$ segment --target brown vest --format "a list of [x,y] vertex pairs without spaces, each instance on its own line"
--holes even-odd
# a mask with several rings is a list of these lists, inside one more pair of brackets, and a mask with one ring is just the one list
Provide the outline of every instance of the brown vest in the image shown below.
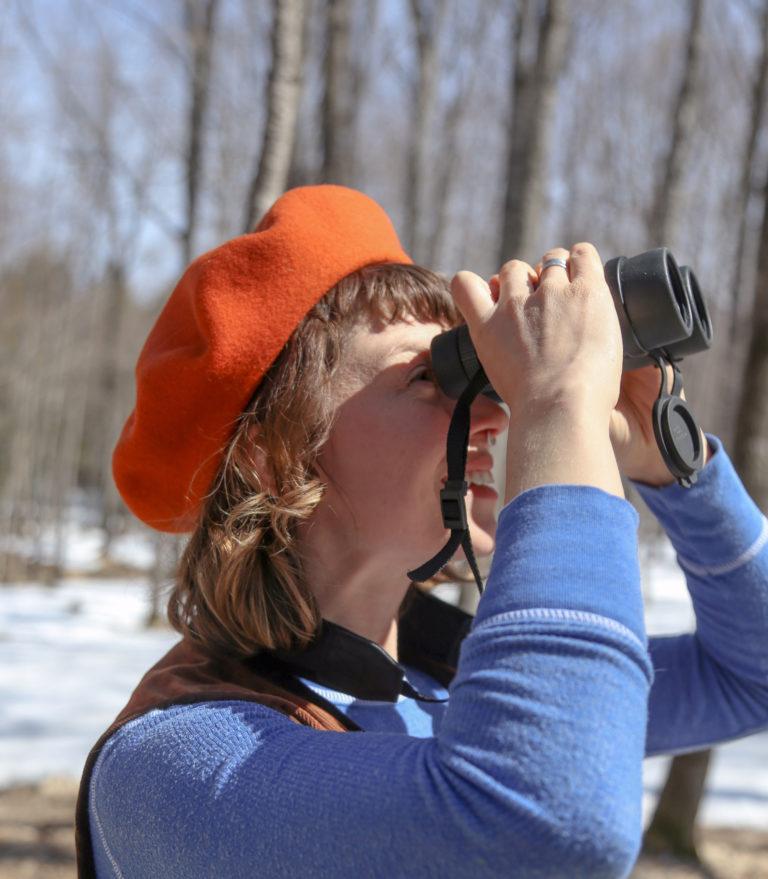
[[[76,838],[78,879],[95,879],[96,873],[91,842],[88,799],[91,773],[102,748],[113,733],[130,721],[152,710],[199,702],[233,700],[256,702],[287,715],[293,722],[321,730],[341,732],[360,731],[356,724],[278,665],[258,660],[239,660],[213,657],[188,639],[183,639],[144,675],[125,706],[89,753],[81,779],[76,810]],[[404,602],[399,623],[398,649],[401,661],[427,672],[446,687],[455,673],[460,645],[471,624],[471,616],[412,586]]]

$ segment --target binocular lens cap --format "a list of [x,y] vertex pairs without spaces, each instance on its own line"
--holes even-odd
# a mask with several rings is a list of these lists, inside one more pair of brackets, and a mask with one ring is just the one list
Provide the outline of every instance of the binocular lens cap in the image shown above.
[[666,397],[658,409],[656,415],[658,429],[664,439],[662,453],[668,463],[672,463],[679,476],[688,476],[702,467],[703,447],[699,430],[695,420],[685,401],[676,397]]

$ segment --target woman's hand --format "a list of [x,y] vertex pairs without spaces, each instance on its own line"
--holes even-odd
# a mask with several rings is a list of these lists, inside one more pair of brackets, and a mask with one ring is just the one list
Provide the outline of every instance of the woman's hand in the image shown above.
[[511,260],[487,283],[473,272],[461,271],[452,280],[451,292],[466,321],[477,354],[493,387],[510,408],[513,421],[519,415],[525,418],[565,406],[580,408],[585,416],[592,414],[604,416],[606,425],[618,398],[622,359],[622,342],[618,319],[597,250],[590,244],[576,244],[570,251],[558,248],[549,251],[543,260],[557,258],[568,264],[567,268],[556,266],[536,271],[520,260]]
[[609,435],[609,421],[619,398],[622,363],[622,340],[618,319],[597,250],[591,244],[577,244],[569,251],[558,248],[548,252],[543,260],[563,261],[537,273],[523,261],[511,260],[487,283],[472,272],[459,272],[452,281],[451,292],[466,321],[477,355],[495,390],[511,409],[507,442],[506,503],[525,490],[546,484],[577,484],[594,486],[624,498],[623,487]]
[[[651,365],[622,374],[619,401],[611,414],[610,427],[610,438],[620,470],[626,478],[658,487],[670,484],[676,480],[666,465],[656,442],[652,424],[652,411],[659,392],[661,377],[658,365]],[[699,429],[704,450],[704,463],[708,460],[709,450],[704,432]],[[673,386],[673,368],[667,364],[667,390]],[[685,399],[685,393],[681,390],[680,398]]]

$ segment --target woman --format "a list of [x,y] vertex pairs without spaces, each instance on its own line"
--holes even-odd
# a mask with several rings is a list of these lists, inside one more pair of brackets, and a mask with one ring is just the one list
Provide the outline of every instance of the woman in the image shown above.
[[[451,284],[412,264],[380,206],[355,190],[322,185],[292,190],[279,199],[255,231],[195,260],[172,295],[138,358],[136,407],[116,447],[115,481],[131,509],[153,528],[191,532],[168,611],[183,640],[148,673],[88,759],[78,809],[80,876],[517,876],[617,877],[627,875],[638,852],[641,826],[641,765],[644,754],[695,749],[768,726],[768,524],[744,491],[718,439],[708,436],[711,457],[691,490],[672,484],[648,427],[657,385],[655,366],[621,378],[621,334],[598,254],[589,244],[545,254],[546,269],[508,262],[490,282],[461,271]],[[445,442],[452,406],[428,373],[430,340],[465,319],[487,375],[510,412],[481,396],[473,403],[468,470],[479,483],[492,464],[489,445],[507,426],[507,486],[498,524],[487,491],[469,489],[469,528],[477,554],[496,552],[475,620],[412,587],[405,573],[446,542],[437,499],[446,471]],[[697,634],[645,641],[636,547],[637,514],[624,498],[619,469],[632,478],[678,549],[698,616]]]

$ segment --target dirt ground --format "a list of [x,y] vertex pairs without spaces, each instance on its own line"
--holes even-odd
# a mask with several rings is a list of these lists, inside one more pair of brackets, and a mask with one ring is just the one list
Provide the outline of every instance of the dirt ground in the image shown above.
[[[75,879],[74,845],[72,825],[77,786],[75,780],[51,777],[38,785],[15,787],[0,791],[0,879]],[[705,869],[696,869],[662,861],[641,860],[632,874],[632,879],[768,879],[768,833],[751,830],[710,829],[702,839],[701,851],[707,865]]]

